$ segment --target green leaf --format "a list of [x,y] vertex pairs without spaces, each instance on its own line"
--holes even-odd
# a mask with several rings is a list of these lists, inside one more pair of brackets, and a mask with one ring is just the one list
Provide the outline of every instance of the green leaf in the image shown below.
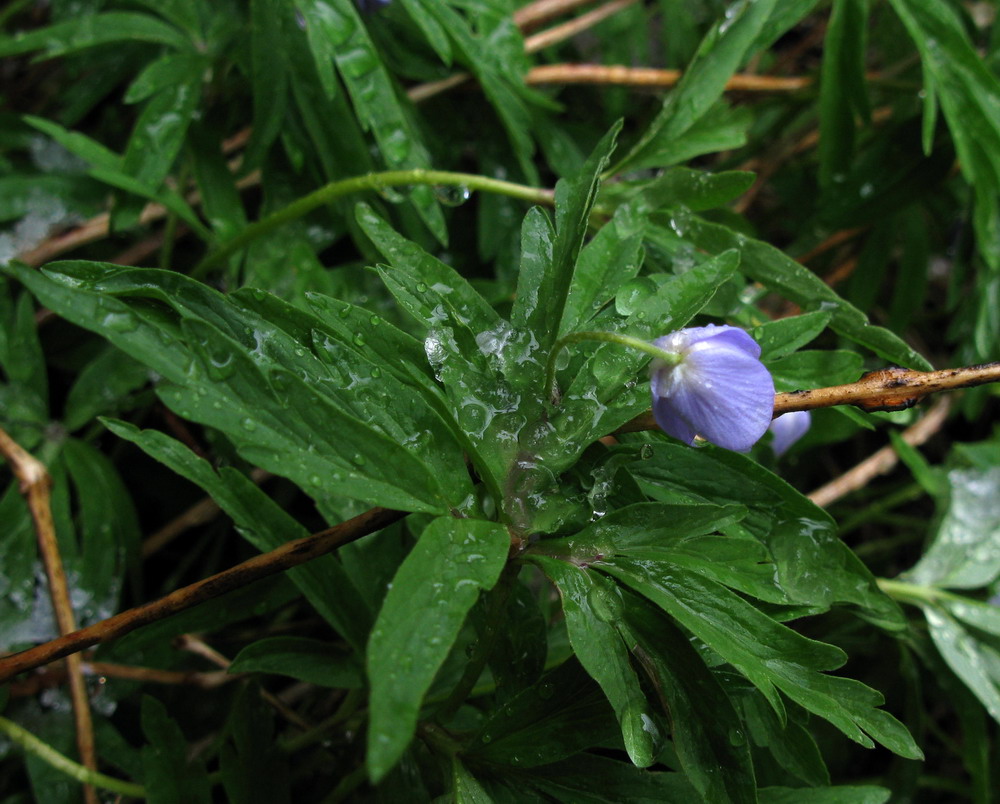
[[854,147],[855,127],[855,112],[867,120],[870,115],[865,82],[868,4],[867,0],[835,0],[825,39],[821,78],[820,101],[819,179],[821,187],[830,189],[838,176],[842,177],[850,167]]
[[441,517],[431,521],[395,575],[368,643],[367,664],[371,689],[367,763],[371,778],[377,783],[395,765],[413,737],[423,697],[450,650],[470,609],[482,590],[493,588],[505,563],[509,546],[508,529],[497,523],[478,520]]
[[765,361],[765,365],[771,371],[776,390],[785,391],[807,388],[816,388],[853,382],[861,376],[864,365],[864,359],[857,353],[844,350],[808,350],[795,352],[784,357]]
[[[296,0],[296,6],[305,20],[309,40],[320,76],[328,97],[334,93],[331,73],[328,66],[331,54],[353,103],[357,119],[372,133],[379,147],[382,159],[390,169],[430,168],[430,157],[419,132],[412,124],[408,114],[397,97],[396,91],[352,0]],[[424,222],[439,241],[447,242],[447,235],[443,215],[430,187],[420,186],[410,191],[410,197]]]
[[545,793],[547,801],[566,802],[570,804],[606,804],[610,802],[679,802],[696,800],[697,794],[683,774],[647,771],[629,764],[593,754],[581,754],[575,757],[534,770],[530,776],[524,776],[519,780]]
[[898,336],[886,329],[871,325],[863,313],[843,299],[810,270],[791,259],[772,246],[737,233],[727,227],[705,221],[695,216],[681,215],[675,217],[674,221],[698,247],[716,254],[730,248],[740,248],[741,271],[749,277],[780,293],[788,299],[807,309],[813,308],[831,314],[830,326],[840,334],[898,365],[924,370],[932,369],[928,361],[912,349]]
[[45,58],[52,58],[78,52],[85,49],[118,42],[145,42],[156,45],[162,45],[179,50],[191,50],[192,44],[180,30],[150,15],[126,12],[95,13],[83,14],[53,25],[0,39],[0,58],[43,49]]
[[950,503],[933,541],[919,562],[904,575],[907,580],[919,585],[966,589],[978,588],[993,582],[1000,574],[1000,468],[955,469],[946,474],[950,493]]
[[452,759],[452,772],[453,792],[455,804],[492,804],[492,799],[486,790],[466,768],[461,762],[457,754]]
[[533,555],[530,560],[537,564],[556,585],[560,593],[570,641],[580,663],[600,685],[614,709],[620,725],[625,747],[633,763],[641,768],[654,764],[663,739],[652,716],[653,711],[640,686],[639,680],[631,665],[627,648],[616,627],[623,608],[621,593],[615,584],[595,573],[566,562],[548,557]]
[[768,322],[749,330],[750,334],[761,347],[762,351],[761,357],[762,361],[779,359],[796,351],[817,337],[829,324],[832,314],[826,310],[812,312]]
[[[344,389],[351,383],[331,379],[329,370],[306,345],[293,342],[276,327],[200,283],[167,271],[126,270],[96,263],[56,263],[64,271],[58,283],[31,271],[10,267],[51,307],[79,325],[95,330],[164,377],[156,393],[181,415],[208,424],[225,433],[249,461],[294,480],[327,508],[334,496],[346,495],[395,508],[435,513],[448,508],[436,477],[414,452],[362,419],[350,405],[357,395]],[[186,312],[180,323],[147,301],[151,295]],[[118,293],[130,300],[130,304],[103,294]]]
[[588,226],[590,213],[594,206],[599,188],[601,175],[608,163],[623,125],[620,119],[608,131],[594,149],[576,176],[560,180],[556,186],[555,200],[556,212],[556,235],[553,243],[552,272],[543,278],[536,292],[530,294],[535,303],[524,317],[539,340],[543,355],[547,352],[558,337],[576,265]]
[[749,129],[753,121],[753,115],[747,107],[731,107],[723,99],[712,106],[680,136],[668,136],[666,128],[662,129],[644,148],[641,154],[627,164],[627,169],[636,170],[666,167],[683,163],[702,155],[738,149],[747,145]]
[[222,747],[220,755],[220,770],[227,800],[236,804],[288,804],[291,799],[288,761],[284,752],[275,749],[274,712],[263,699],[255,685],[245,685],[239,692],[231,709],[227,723],[228,740]]
[[[739,523],[768,549],[777,574],[770,583],[794,601],[824,609],[836,602],[850,602],[860,607],[859,614],[882,627],[893,630],[906,628],[906,621],[897,604],[881,591],[870,571],[838,537],[834,523],[828,514],[779,477],[742,455],[719,449],[693,451],[681,445],[655,444],[648,458],[629,468],[654,498],[664,490],[670,493],[669,502],[681,491],[688,500],[747,506],[749,513]],[[823,566],[825,584],[815,584],[813,566]],[[737,578],[715,575],[716,580],[741,588]],[[764,591],[758,587],[754,594],[761,597]]]
[[658,142],[668,142],[682,136],[704,116],[721,94],[727,81],[752,52],[763,27],[770,17],[775,6],[775,0],[741,0],[726,10],[725,17],[717,24],[711,27],[676,88],[665,99],[662,109],[629,153],[611,172],[618,173],[643,163],[648,152],[656,148]]
[[210,240],[210,233],[178,191],[166,187],[152,186],[143,182],[125,170],[123,158],[81,133],[68,131],[54,122],[40,118],[25,116],[24,120],[91,164],[88,175],[108,185],[161,204],[185,222],[203,240]]
[[141,715],[142,729],[148,743],[142,749],[143,780],[147,793],[147,800],[156,804],[207,804],[211,801],[210,784],[203,762],[187,760],[188,746],[177,724],[171,719],[162,703],[147,694],[142,697]]
[[410,18],[419,28],[441,61],[447,66],[451,66],[452,58],[452,49],[447,27],[440,24],[436,18],[433,7],[429,7],[420,0],[401,0],[401,4]]
[[885,788],[869,785],[862,786],[842,785],[842,786],[819,788],[794,788],[772,787],[762,788],[759,792],[759,801],[763,804],[884,804],[893,793]]
[[[612,299],[619,288],[637,274],[642,264],[642,235],[645,223],[645,216],[636,212],[631,204],[618,207],[613,217],[581,251],[574,273],[559,334],[563,335],[583,328]],[[520,277],[524,278],[526,266],[522,265]],[[526,249],[522,245],[522,260]],[[522,233],[528,228],[527,219]],[[517,299],[521,298],[520,288]]]
[[512,145],[520,168],[528,183],[538,184],[538,170],[533,160],[534,144],[529,133],[532,127],[532,117],[525,103],[526,99],[540,104],[545,102],[544,97],[525,88],[523,78],[526,69],[523,37],[505,8],[499,13],[492,13],[489,21],[479,25],[476,32],[462,13],[437,0],[404,0],[407,8],[419,5],[424,15],[435,20],[439,28],[448,34],[451,40],[456,61],[461,63],[473,74],[494,112],[498,115]]
[[88,604],[77,608],[77,617],[82,621],[100,618],[116,608],[125,568],[135,569],[139,555],[140,539],[139,522],[132,500],[113,463],[103,454],[85,442],[70,438],[63,444],[62,455],[76,494],[81,545],[81,561],[78,569],[80,586],[92,593]]
[[[171,79],[148,100],[137,119],[122,160],[122,172],[145,187],[159,188],[171,170],[185,142],[188,128],[193,120],[201,99],[201,87],[207,64],[203,58],[175,59],[164,72],[169,72]],[[134,204],[134,212],[127,207],[122,208],[123,220],[138,220],[141,207]],[[122,223],[116,219],[114,225]]]
[[834,669],[844,663],[846,656],[839,648],[811,640],[774,621],[726,588],[679,567],[618,557],[594,566],[622,581],[659,606],[733,665],[756,686],[780,713],[783,709],[775,687],[806,708],[831,722],[847,736],[867,747],[873,746],[869,735],[893,751],[907,758],[920,758],[922,754],[903,725],[889,714],[875,708],[883,702],[882,696],[857,681],[826,675],[818,671]]
[[108,346],[78,374],[68,394],[63,415],[63,425],[70,431],[80,428],[99,415],[115,414],[130,407],[134,392],[151,382],[150,369],[115,347]]
[[980,701],[994,720],[1000,722],[1000,642],[992,645],[981,639],[937,606],[925,605],[923,609],[933,641],[948,665]]
[[282,675],[320,686],[344,689],[360,689],[363,685],[362,670],[355,658],[346,654],[329,643],[314,638],[290,637],[270,637],[256,641],[241,650],[233,660],[226,672],[233,673],[266,673]]
[[671,721],[672,743],[682,767],[692,784],[707,802],[756,802],[757,798],[748,740],[732,702],[683,632],[653,608],[634,595],[625,595],[625,621],[619,628],[632,645],[631,651],[650,678]]
[[287,6],[283,0],[250,0],[250,78],[253,101],[253,128],[245,156],[248,168],[259,166],[266,152],[281,132],[288,106],[290,61],[284,50],[283,12]]
[[[309,535],[307,530],[297,522],[242,473],[227,466],[217,471],[179,442],[157,431],[140,430],[129,423],[105,420],[105,425],[118,436],[134,443],[154,458],[201,487],[233,520],[240,533],[252,544],[264,553],[288,542]],[[321,615],[358,651],[363,648],[373,616],[365,606],[340,562],[333,556],[323,556],[288,571],[289,577]]]
[[601,689],[575,659],[570,659],[494,711],[484,722],[469,752],[488,762],[518,767],[534,767],[566,759],[586,749],[614,743],[620,732],[613,711]]
[[974,221],[980,247],[987,262],[994,271],[1000,270],[1000,241],[997,237],[996,197],[1000,190],[1000,80],[989,69],[976,51],[954,9],[944,0],[891,0],[891,4],[913,38],[920,53],[926,76],[940,104],[955,143],[962,172],[976,189],[977,208]]

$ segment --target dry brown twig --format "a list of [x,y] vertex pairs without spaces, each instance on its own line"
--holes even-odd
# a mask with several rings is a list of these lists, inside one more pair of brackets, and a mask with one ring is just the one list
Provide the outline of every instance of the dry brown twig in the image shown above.
[[374,508],[339,525],[292,542],[171,593],[161,599],[127,610],[95,624],[29,649],[0,659],[0,684],[17,674],[70,655],[97,644],[113,640],[142,626],[162,619],[216,597],[331,552],[342,545],[377,531],[406,516],[406,512],[382,508]]
[[[821,507],[825,507],[852,492],[864,487],[874,478],[891,470],[899,460],[898,452],[890,445],[882,448],[840,476],[807,495],[812,502]],[[950,397],[943,397],[915,424],[903,431],[901,437],[908,444],[915,447],[924,443],[940,429],[947,417],[950,406]]]
[[[20,491],[25,496],[35,528],[39,551],[46,574],[57,625],[60,635],[64,636],[77,630],[71,603],[68,584],[59,549],[50,504],[51,478],[44,464],[17,444],[4,430],[0,428],[0,450],[20,484]],[[70,694],[74,716],[77,746],[81,763],[90,770],[97,771],[97,758],[88,693],[81,667],[82,659],[77,653],[67,658]],[[92,785],[84,785],[84,795],[88,804],[98,804],[97,794]]]
[[[0,684],[18,674],[123,635],[140,626],[162,619],[232,590],[306,562],[337,549],[341,545],[374,532],[406,516],[406,512],[375,508],[338,526],[290,543],[172,593],[161,599],[126,611],[91,626],[11,656],[0,658]],[[931,372],[892,368],[869,373],[856,383],[819,389],[778,394],[775,403],[775,415],[798,410],[806,410],[842,404],[854,404],[869,410],[905,408],[931,393],[1000,381],[1000,362],[985,365]],[[645,413],[618,429],[618,433],[656,429],[651,413]]]

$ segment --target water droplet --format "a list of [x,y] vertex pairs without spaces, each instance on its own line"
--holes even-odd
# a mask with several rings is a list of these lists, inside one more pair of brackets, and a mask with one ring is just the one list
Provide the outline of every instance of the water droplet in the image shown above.
[[340,309],[339,314],[339,318],[345,319],[349,317],[351,313],[351,305],[346,305]]
[[656,289],[654,284],[648,278],[640,277],[627,282],[617,293],[615,297],[615,309],[620,315],[629,316],[636,312],[648,298],[654,294]]
[[554,685],[550,682],[545,682],[538,686],[538,696],[544,700],[550,699],[553,695],[555,690]]
[[127,333],[136,330],[138,326],[138,320],[134,314],[128,311],[121,311],[119,312],[112,312],[105,315],[101,322],[104,327],[114,332],[121,333]]
[[746,738],[744,732],[737,728],[734,727],[729,729],[728,738],[731,745],[736,746],[741,746],[746,742]]
[[250,417],[246,417],[241,420],[241,425],[246,431],[251,432],[255,431],[257,427],[255,420]]
[[468,200],[471,196],[471,192],[468,187],[457,185],[439,185],[434,187],[434,194],[438,201],[446,206],[459,206]]
[[604,622],[613,623],[620,622],[623,618],[623,602],[617,589],[608,588],[603,586],[594,586],[588,595],[588,600],[596,617]]
[[378,366],[374,366],[371,370],[371,374],[370,376],[374,379],[378,379],[382,374],[382,370]]
[[376,326],[380,323],[382,319],[376,314],[372,314],[369,318],[369,322],[372,326]]
[[361,467],[366,464],[366,459],[363,454],[358,453],[353,456],[352,461],[356,466]]
[[641,460],[648,460],[652,458],[654,454],[654,449],[652,445],[648,444],[643,444],[640,448],[639,456]]
[[419,293],[426,293],[429,287],[423,282],[418,282],[416,285],[416,291]]
[[353,337],[352,341],[355,346],[361,347],[365,345],[366,341],[365,337],[361,332],[357,332]]

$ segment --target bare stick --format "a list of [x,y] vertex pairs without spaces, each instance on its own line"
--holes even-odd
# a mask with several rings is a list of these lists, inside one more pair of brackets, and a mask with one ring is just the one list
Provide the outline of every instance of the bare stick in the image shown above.
[[[818,506],[826,507],[842,497],[867,485],[872,479],[889,471],[895,466],[899,459],[898,454],[891,445],[882,448],[837,478],[811,492],[807,497]],[[903,431],[901,436],[906,443],[912,446],[918,446],[926,442],[943,425],[950,407],[950,397],[943,397],[915,424]]]
[[[49,589],[59,633],[63,636],[77,630],[73,613],[66,576],[62,562],[51,511],[50,498],[51,478],[44,465],[13,440],[4,430],[0,429],[0,452],[4,455],[20,485],[21,493],[25,496],[34,523],[40,554],[48,580]],[[88,769],[97,772],[97,760],[88,694],[81,668],[81,656],[73,655],[67,662],[67,668],[76,733],[77,747],[81,763]],[[88,784],[83,787],[87,804],[98,804],[96,790]]]
[[513,13],[513,20],[520,29],[525,30],[539,24],[572,11],[579,7],[597,2],[595,0],[534,0]]
[[[683,74],[680,70],[593,64],[552,64],[534,67],[525,75],[525,82],[530,85],[553,84],[588,84],[662,88],[676,86]],[[776,92],[796,91],[812,85],[813,81],[811,77],[776,77],[747,74],[735,74],[728,80],[725,87],[727,91]]]
[[[572,37],[625,8],[638,2],[638,0],[613,0],[600,7],[565,23],[546,30],[525,39],[525,52],[533,53]],[[408,90],[407,95],[415,103],[421,102],[464,83],[473,77],[468,73],[458,73],[444,79],[415,86]],[[524,78],[527,82],[532,71]]]
[[525,52],[534,53],[577,35],[630,6],[636,4],[640,0],[612,0],[591,11],[525,39]]
[[17,674],[83,650],[93,645],[115,639],[140,627],[180,612],[225,593],[286,570],[333,551],[342,545],[379,530],[406,516],[406,512],[376,507],[339,525],[292,542],[176,591],[160,599],[126,611],[82,629],[30,649],[0,659],[0,684]]
[[[850,384],[775,394],[774,416],[789,412],[815,409],[840,405],[853,405],[867,411],[901,410],[911,407],[923,397],[941,391],[972,387],[1000,381],[1000,361],[981,365],[926,372],[893,367],[865,373],[859,381]],[[618,428],[617,433],[622,433],[658,429],[650,410]]]

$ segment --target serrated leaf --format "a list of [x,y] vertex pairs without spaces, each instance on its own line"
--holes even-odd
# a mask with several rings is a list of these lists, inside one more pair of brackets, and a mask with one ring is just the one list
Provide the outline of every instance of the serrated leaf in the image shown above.
[[371,688],[367,763],[370,776],[376,783],[392,769],[412,739],[424,695],[452,647],[467,614],[482,590],[489,590],[496,582],[505,563],[510,542],[506,527],[494,522],[443,517],[432,520],[396,573],[368,642],[367,663]]

